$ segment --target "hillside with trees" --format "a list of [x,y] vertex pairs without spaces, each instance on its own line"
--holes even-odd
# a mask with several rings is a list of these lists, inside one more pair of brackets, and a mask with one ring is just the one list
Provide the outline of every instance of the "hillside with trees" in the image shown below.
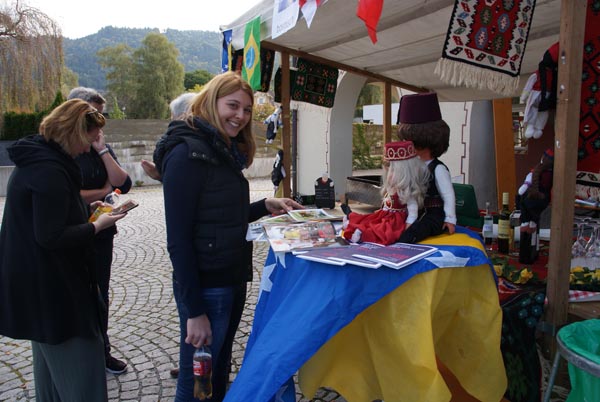
[[[106,70],[100,66],[97,52],[103,48],[116,46],[122,44],[134,49],[139,48],[147,34],[153,32],[159,33],[159,29],[146,28],[142,29],[136,28],[117,28],[109,26],[103,28],[95,34],[77,39],[64,38],[63,44],[65,65],[79,76],[79,85],[104,90],[106,89]],[[221,65],[221,51],[222,35],[218,32],[194,30],[182,31],[168,28],[164,33],[168,41],[173,43],[179,51],[178,61],[183,64],[185,72],[191,72],[197,70],[205,70],[213,74],[219,73]]]

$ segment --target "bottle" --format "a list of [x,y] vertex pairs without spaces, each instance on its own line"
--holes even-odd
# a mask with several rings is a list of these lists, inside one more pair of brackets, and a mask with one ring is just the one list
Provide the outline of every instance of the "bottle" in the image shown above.
[[493,218],[490,212],[490,203],[486,201],[486,206],[482,232],[484,238],[484,242],[486,246],[486,250],[491,251],[492,247],[493,237]]
[[521,215],[521,211],[518,209],[514,209],[510,216],[510,248],[509,252],[511,256],[518,256],[520,252],[520,235]]
[[101,214],[110,212],[119,205],[119,200],[121,192],[118,188],[112,192],[107,195],[104,200],[104,205],[98,206],[94,211],[90,217],[88,221],[92,222],[96,221]]
[[536,223],[532,221],[528,222],[521,223],[521,234],[519,258],[519,263],[530,264],[534,263],[538,256],[539,242],[539,229]]
[[498,219],[498,252],[502,254],[509,254],[510,230],[510,221],[509,200],[509,196],[508,192],[504,192],[502,198],[502,208],[499,212]]
[[212,397],[212,356],[210,348],[206,345],[197,348],[193,356],[194,391],[194,397],[200,400],[204,400]]

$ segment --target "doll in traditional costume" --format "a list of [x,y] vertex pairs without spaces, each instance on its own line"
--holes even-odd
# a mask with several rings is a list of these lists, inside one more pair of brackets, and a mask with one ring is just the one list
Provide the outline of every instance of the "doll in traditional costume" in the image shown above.
[[362,214],[351,212],[345,217],[343,237],[353,242],[372,242],[387,245],[397,242],[404,230],[408,227],[417,219],[419,209],[423,204],[424,196],[429,178],[429,174],[425,165],[418,157],[411,141],[400,141],[386,144],[384,155],[384,171],[382,191],[384,197],[381,209],[369,214]]
[[553,173],[554,153],[552,149],[547,149],[542,156],[540,162],[526,177],[524,182],[518,190],[520,208],[522,212],[521,219],[523,223],[532,221],[539,225],[540,217],[542,212],[549,204],[551,200],[551,193],[553,181]]
[[424,207],[420,210],[418,220],[400,236],[400,242],[407,243],[417,243],[428,237],[438,235],[446,231],[450,234],[454,233],[457,220],[456,214],[455,195],[449,170],[445,164],[437,159],[449,149],[450,128],[442,118],[436,92],[404,95],[400,101],[398,117],[398,135],[400,139],[412,141],[419,159],[427,165],[430,175],[424,202]]

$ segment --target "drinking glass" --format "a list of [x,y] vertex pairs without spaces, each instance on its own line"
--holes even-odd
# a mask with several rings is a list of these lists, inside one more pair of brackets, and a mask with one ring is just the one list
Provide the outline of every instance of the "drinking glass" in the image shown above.
[[584,257],[586,252],[586,248],[587,242],[584,236],[584,230],[585,224],[589,218],[575,218],[577,227],[577,236],[572,246],[572,258],[577,258]]

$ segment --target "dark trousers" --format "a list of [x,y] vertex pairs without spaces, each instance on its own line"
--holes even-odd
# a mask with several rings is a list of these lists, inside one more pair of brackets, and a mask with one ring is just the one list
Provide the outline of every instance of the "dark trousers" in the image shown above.
[[73,337],[59,344],[48,344],[32,341],[33,370],[35,383],[36,402],[51,402],[72,401],[107,402],[107,391],[105,367],[103,355],[103,347],[100,335],[96,333],[96,336],[91,338]]
[[413,244],[421,241],[428,237],[442,234],[445,216],[444,208],[436,207],[434,208],[427,208],[423,214],[407,229],[401,234],[399,241],[405,243],[409,243]]
[[101,331],[104,342],[104,348],[106,357],[110,356],[110,352],[111,348],[107,332],[108,327],[109,305],[109,288],[113,255],[113,236],[96,238],[94,242],[95,252],[96,275],[101,296],[106,308],[102,309],[101,326]]

